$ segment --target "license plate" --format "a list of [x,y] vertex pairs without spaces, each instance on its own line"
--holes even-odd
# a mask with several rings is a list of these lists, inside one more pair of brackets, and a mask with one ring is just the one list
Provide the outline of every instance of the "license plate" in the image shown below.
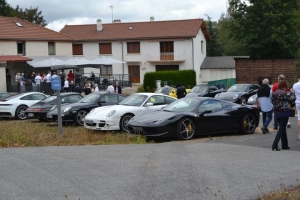
[[92,124],[94,122],[91,120],[85,120],[85,123],[88,124]]
[[28,113],[28,117],[33,117],[35,115],[32,113]]
[[47,114],[47,118],[52,118],[52,115],[51,114]]

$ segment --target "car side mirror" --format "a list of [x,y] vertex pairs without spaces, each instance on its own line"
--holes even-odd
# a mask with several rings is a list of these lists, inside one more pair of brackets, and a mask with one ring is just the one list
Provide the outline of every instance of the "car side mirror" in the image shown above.
[[199,116],[199,117],[203,117],[204,115],[204,114],[208,113],[212,113],[212,110],[206,110],[202,112]]
[[145,107],[152,106],[153,106],[153,103],[149,102],[150,103],[146,103],[145,106]]

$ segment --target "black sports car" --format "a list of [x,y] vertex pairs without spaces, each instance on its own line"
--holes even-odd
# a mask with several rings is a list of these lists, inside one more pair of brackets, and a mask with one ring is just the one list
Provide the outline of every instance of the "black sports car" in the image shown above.
[[227,90],[228,91],[222,93],[216,94],[215,98],[224,100],[229,101],[234,103],[247,104],[248,98],[257,92],[257,91],[260,86],[256,84],[236,84],[232,86]]
[[186,94],[186,97],[213,97],[217,94],[225,91],[224,89],[220,89],[215,85],[203,84],[199,84],[201,85],[194,86],[188,94]]
[[[46,121],[47,117],[46,116],[48,111],[49,111],[54,107],[57,105],[57,96],[58,95],[54,94],[52,95],[51,95],[45,99],[27,108],[27,110],[25,111],[28,118],[33,118],[37,119],[41,121]],[[60,94],[61,98],[61,104],[68,104],[78,102],[83,97],[78,93],[72,92],[68,92],[66,93],[62,93]]]
[[149,113],[142,113],[133,117],[128,123],[128,133],[141,134],[147,136],[176,136],[182,140],[186,140],[190,139],[195,135],[201,135],[225,132],[240,132],[246,134],[252,134],[255,130],[259,123],[259,110],[255,107],[233,103],[217,99],[206,97],[191,97],[187,98],[183,98],[176,101],[163,108],[162,110]]
[[[87,114],[93,109],[97,107],[104,106],[115,105],[122,101],[122,100],[126,98],[127,97],[120,94],[119,94],[103,92],[95,92],[86,96],[76,103],[65,105],[61,107],[61,110],[62,122],[66,123],[67,122],[75,123],[78,125],[84,125],[84,119]],[[51,109],[47,114],[47,119],[49,120],[56,121],[58,113],[56,108]]]

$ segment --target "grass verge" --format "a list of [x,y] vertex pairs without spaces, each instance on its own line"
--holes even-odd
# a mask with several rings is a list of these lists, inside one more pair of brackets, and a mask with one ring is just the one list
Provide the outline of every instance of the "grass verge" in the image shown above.
[[86,129],[83,127],[73,125],[67,126],[63,126],[63,136],[59,138],[57,123],[44,123],[33,120],[18,121],[14,120],[0,120],[0,147],[8,147],[49,146],[58,146],[81,145],[95,145],[118,144],[142,144],[146,143],[146,137],[138,135],[134,135],[116,132],[108,131],[94,131]]
[[298,186],[291,189],[285,189],[285,188],[279,191],[268,194],[258,198],[255,200],[300,200],[300,185],[298,185]]

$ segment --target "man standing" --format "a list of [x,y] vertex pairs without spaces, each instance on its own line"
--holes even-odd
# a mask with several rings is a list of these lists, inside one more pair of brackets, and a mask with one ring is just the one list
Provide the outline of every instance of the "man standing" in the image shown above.
[[176,86],[177,92],[176,90],[177,97],[178,99],[182,98],[186,96],[186,90],[184,86],[180,84],[182,83],[178,82],[177,82]]
[[300,141],[300,78],[299,77],[297,84],[296,82],[293,86],[293,88],[296,98],[296,106],[298,117],[298,138]]
[[114,93],[114,88],[112,84],[110,82],[110,84],[107,88],[107,92],[112,93]]
[[120,85],[119,87],[119,82],[116,82],[116,84],[114,88],[114,92],[117,93],[122,94],[122,89]]
[[40,77],[40,73],[38,73],[36,77],[35,75],[35,80],[37,88],[37,91],[40,92],[41,91],[40,87],[42,80],[41,75]]
[[268,126],[272,119],[273,110],[272,99],[272,94],[271,89],[269,86],[269,81],[266,77],[262,82],[262,84],[260,88],[258,89],[257,94],[256,102],[258,107],[260,107],[263,115],[263,126],[261,129],[263,133],[264,134],[269,133]]
[[164,86],[161,91],[161,92],[166,95],[170,95],[169,94],[171,90],[166,81],[164,82]]

